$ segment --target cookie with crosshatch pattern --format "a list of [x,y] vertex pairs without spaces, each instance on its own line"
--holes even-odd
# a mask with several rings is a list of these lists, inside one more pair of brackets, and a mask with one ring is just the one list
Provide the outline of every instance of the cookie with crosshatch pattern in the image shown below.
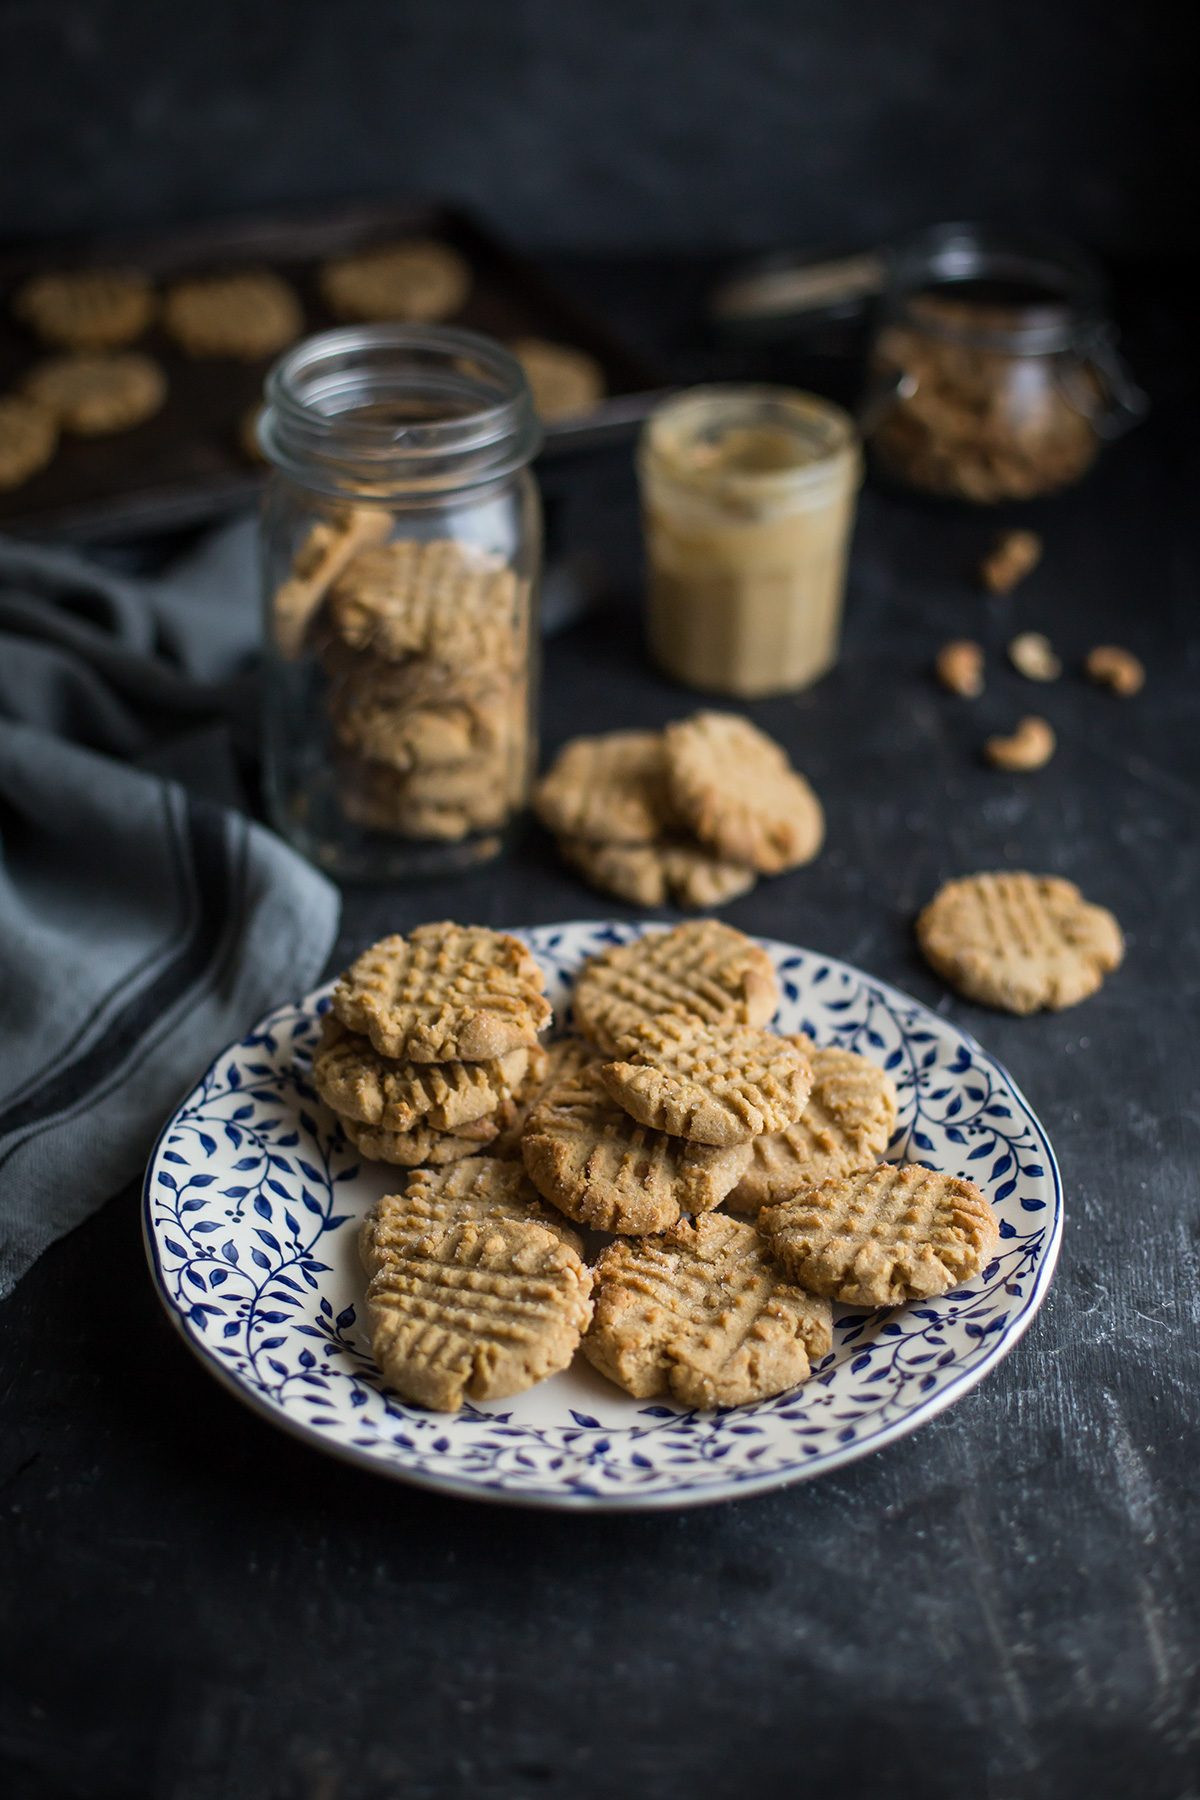
[[999,1223],[988,1199],[972,1182],[914,1165],[882,1164],[872,1170],[830,1178],[760,1212],[757,1223],[772,1251],[790,1277],[808,1290],[853,1305],[883,1308],[947,1293],[980,1272],[998,1243]]
[[592,1273],[562,1236],[529,1219],[460,1218],[399,1244],[384,1259],[368,1285],[367,1305],[373,1352],[389,1384],[406,1399],[441,1411],[458,1411],[465,1397],[477,1401],[513,1395],[568,1366],[591,1319]]
[[483,1061],[538,1042],[538,1033],[550,1022],[551,1008],[544,995],[544,975],[536,959],[519,940],[505,933],[443,921],[420,926],[406,936],[387,936],[361,954],[337,984],[332,1008],[345,1027],[368,1036],[381,1055],[420,1062]]
[[774,1015],[780,993],[773,965],[767,952],[744,934],[714,919],[686,923],[668,932],[653,932],[589,958],[580,970],[571,996],[576,1027],[610,1056],[616,1052],[622,1033],[638,1028],[645,1019],[675,1013],[720,1026],[763,1025]]
[[601,1065],[601,1080],[618,1104],[643,1124],[692,1141],[714,1145],[740,1144],[762,1133],[780,1130],[800,1119],[811,1088],[812,1074],[807,1058],[791,1040],[760,1029],[715,1027],[670,1014],[646,1020],[619,1039],[618,1059]]
[[47,343],[66,350],[93,351],[118,348],[133,342],[149,325],[156,309],[153,289],[147,277],[136,270],[98,267],[37,274],[25,282],[13,297],[12,308],[15,316]]
[[921,913],[915,926],[920,947],[934,970],[969,999],[1019,1014],[1071,1006],[1093,994],[1124,957],[1124,942],[1119,924],[1111,912],[1086,901],[1076,885],[1062,878],[1007,871],[970,876],[947,883]]
[[313,1082],[322,1099],[340,1116],[390,1132],[405,1133],[422,1123],[440,1131],[455,1131],[493,1113],[521,1088],[537,1050],[522,1046],[500,1057],[477,1062],[408,1063],[381,1056],[367,1037],[348,1031],[331,1012],[323,1020],[321,1037],[313,1058]]
[[493,1219],[539,1223],[581,1254],[582,1240],[561,1215],[542,1201],[520,1163],[481,1156],[458,1161],[440,1169],[418,1169],[409,1176],[402,1191],[383,1196],[367,1213],[359,1229],[359,1253],[369,1277],[416,1238],[469,1219],[477,1223]]
[[595,1265],[594,1317],[582,1347],[586,1356],[603,1375],[639,1399],[666,1393],[683,1405],[704,1408],[739,1405],[772,1396],[803,1383],[831,1347],[832,1321],[829,1303],[791,1284],[773,1262],[755,1228],[721,1214],[711,1214],[680,1224],[660,1236],[624,1240],[607,1246]]
[[792,766],[784,750],[741,715],[704,711],[665,727],[664,744],[669,802],[678,817],[697,839],[722,858],[770,874],[801,865],[816,856],[824,839],[824,816],[819,800],[806,780]]

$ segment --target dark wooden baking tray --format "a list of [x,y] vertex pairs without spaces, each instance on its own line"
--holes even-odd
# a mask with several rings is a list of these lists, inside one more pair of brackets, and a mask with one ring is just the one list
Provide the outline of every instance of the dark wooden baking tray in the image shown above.
[[[536,334],[585,349],[601,363],[609,398],[587,415],[547,427],[546,457],[592,446],[626,430],[646,412],[656,373],[544,277],[540,269],[460,209],[439,204],[349,204],[281,215],[245,217],[159,232],[91,240],[45,240],[0,252],[0,392],[7,390],[43,351],[10,314],[7,297],[32,272],[93,264],[129,264],[165,281],[187,274],[266,263],[292,282],[301,296],[309,332],[336,325],[318,295],[317,268],[325,258],[359,247],[413,234],[433,236],[458,248],[475,274],[470,299],[454,321],[504,340]],[[0,530],[106,541],[203,521],[254,497],[263,478],[239,443],[238,426],[260,394],[269,358],[260,363],[188,359],[156,328],[138,344],[161,361],[169,379],[168,399],[157,417],[128,432],[91,440],[65,437],[53,462],[21,487],[0,495]]]

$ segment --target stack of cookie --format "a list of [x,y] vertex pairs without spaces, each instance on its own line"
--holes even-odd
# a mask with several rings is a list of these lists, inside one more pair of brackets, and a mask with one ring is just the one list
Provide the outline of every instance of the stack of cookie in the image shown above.
[[774,874],[812,860],[823,842],[824,818],[819,800],[779,746],[739,715],[704,711],[657,732],[628,730],[569,741],[535,789],[534,805],[540,819],[556,836],[561,854],[594,886],[638,906],[713,907],[750,891],[760,874]]
[[[362,1238],[373,1346],[388,1381],[407,1398],[441,1409],[517,1392],[567,1364],[578,1346],[602,1374],[640,1399],[663,1393],[688,1406],[736,1405],[801,1384],[832,1346],[832,1301],[879,1307],[943,1293],[977,1273],[993,1251],[998,1225],[985,1197],[970,1183],[922,1168],[881,1164],[897,1115],[890,1079],[862,1057],[767,1030],[779,997],[772,961],[761,947],[723,923],[708,919],[612,948],[583,966],[572,995],[577,1035],[558,1039],[512,1099],[504,1128],[448,1166],[422,1169],[368,1214]],[[356,1032],[355,1079],[333,1081],[339,1039],[318,1054],[318,1085],[366,1155],[380,1154],[379,1132],[361,1130],[361,1111],[379,1112],[379,1057],[499,1046],[489,996],[502,997],[507,1031],[518,1017],[527,1035],[543,1019],[519,944],[442,925],[381,944],[358,961],[337,989],[337,1030]],[[565,1221],[615,1235],[586,1267],[581,1240]],[[445,951],[458,972],[451,986],[412,977],[437,967]],[[463,963],[453,946],[468,937],[472,951]],[[415,1011],[428,985],[431,1010]],[[485,958],[499,955],[492,981]]]
[[547,1064],[537,1036],[551,1018],[539,965],[521,943],[505,934],[447,924],[424,925],[406,937],[387,937],[360,956],[338,983],[313,1061],[314,1086],[337,1116],[345,1134],[369,1159],[408,1167],[444,1165],[476,1153],[514,1123],[519,1098],[532,1093]]
[[[524,796],[530,757],[528,664],[529,588],[501,558],[449,539],[364,542],[365,525],[359,524],[359,545],[324,582],[320,639],[341,806],[349,818],[366,828],[409,837],[453,841],[502,825]],[[291,609],[296,575],[281,589],[276,611]],[[369,509],[357,508],[354,519],[372,518]]]

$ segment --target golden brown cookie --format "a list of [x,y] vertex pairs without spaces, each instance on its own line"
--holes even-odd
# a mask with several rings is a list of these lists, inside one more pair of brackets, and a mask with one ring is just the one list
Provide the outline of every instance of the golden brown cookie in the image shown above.
[[975,1275],[987,1262],[998,1242],[999,1224],[988,1200],[973,1183],[916,1166],[880,1165],[872,1170],[832,1177],[760,1212],[756,1223],[788,1275],[806,1289],[852,1305],[884,1307],[947,1293]]
[[790,1285],[773,1264],[754,1228],[720,1214],[679,1224],[662,1236],[609,1244],[595,1266],[594,1319],[582,1349],[600,1373],[639,1399],[667,1393],[684,1406],[707,1408],[739,1405],[763,1399],[803,1383],[832,1346],[832,1321],[829,1303]]
[[304,320],[299,301],[290,285],[268,268],[249,269],[179,281],[167,294],[162,315],[167,332],[189,356],[196,358],[229,358],[251,362],[277,353],[302,335]]
[[557,1235],[533,1221],[464,1219],[407,1242],[390,1255],[370,1281],[367,1297],[373,1352],[388,1383],[407,1400],[442,1411],[457,1411],[465,1397],[477,1401],[516,1394],[568,1365],[591,1318],[591,1275],[576,1252]]
[[333,1009],[345,1027],[368,1036],[381,1055],[422,1062],[483,1061],[537,1042],[539,1032],[550,1022],[551,1008],[543,993],[544,973],[528,949],[515,937],[488,929],[441,922],[419,926],[407,936],[387,936],[363,953],[340,980],[333,996]]
[[460,1160],[440,1169],[418,1169],[408,1176],[402,1192],[383,1196],[362,1220],[358,1241],[360,1256],[368,1276],[374,1275],[389,1258],[409,1246],[414,1239],[457,1223],[495,1219],[540,1224],[581,1254],[583,1242],[559,1212],[543,1203],[519,1162],[501,1162],[488,1155]]
[[567,1036],[555,1040],[544,1048],[530,1052],[531,1062],[529,1074],[516,1095],[512,1121],[489,1147],[488,1155],[521,1160],[521,1141],[529,1115],[547,1092],[597,1060],[595,1048],[582,1038]]
[[88,268],[65,272],[40,274],[29,279],[18,289],[11,304],[15,316],[48,344],[67,350],[94,351],[115,349],[133,342],[148,327],[155,312],[154,288],[143,274],[129,269]]
[[160,410],[167,392],[166,378],[157,362],[137,352],[108,354],[68,354],[38,363],[24,378],[23,386],[29,397],[54,415],[64,431],[83,436],[104,435],[130,429]]
[[603,397],[605,386],[603,371],[595,358],[575,348],[536,337],[525,337],[512,342],[511,349],[523,368],[533,396],[535,409],[544,421],[551,422],[588,412]]
[[890,1077],[868,1059],[837,1047],[819,1048],[803,1034],[789,1038],[808,1058],[814,1076],[811,1094],[799,1121],[779,1132],[754,1137],[750,1166],[729,1199],[730,1210],[755,1215],[762,1206],[790,1198],[800,1189],[834,1176],[874,1166],[886,1151],[897,1117],[897,1095]]
[[560,852],[592,886],[638,907],[658,907],[671,903],[683,909],[708,910],[749,892],[757,882],[756,871],[721,860],[681,837],[665,837],[651,844],[603,844],[568,838],[558,839]]
[[675,1013],[726,1026],[767,1024],[780,998],[774,968],[765,950],[736,929],[714,920],[693,921],[664,933],[653,932],[590,958],[580,970],[571,996],[577,1028],[611,1056],[616,1051],[621,1035],[649,1017]]
[[678,1016],[667,1015],[647,1020],[620,1038],[619,1059],[601,1065],[600,1076],[609,1094],[626,1112],[648,1126],[697,1143],[728,1145],[744,1143],[761,1133],[781,1130],[801,1118],[812,1084],[812,1070],[805,1055],[787,1038],[751,1027],[710,1026]]
[[509,726],[502,689],[493,688],[485,701],[457,699],[416,704],[395,700],[370,683],[362,693],[343,683],[331,697],[331,715],[336,737],[352,753],[404,773],[417,768],[446,768],[467,763],[481,772],[495,762],[502,783],[505,736]]
[[603,845],[639,845],[654,842],[671,821],[666,799],[662,734],[648,731],[620,731],[573,739],[562,747],[550,768],[535,785],[533,807],[543,825],[560,836]]
[[983,873],[947,883],[919,915],[916,928],[921,949],[934,970],[969,999],[1023,1015],[1042,1008],[1059,1009],[1078,1003],[1100,988],[1104,976],[1120,965],[1125,951],[1120,927],[1111,912],[1086,902],[1073,882],[1021,872]]
[[433,240],[415,238],[404,242],[376,246],[326,263],[319,274],[322,297],[336,317],[347,320],[432,322],[450,317],[461,309],[469,293],[471,278],[468,265],[457,252]]
[[719,1205],[743,1174],[750,1158],[747,1145],[720,1148],[692,1143],[640,1125],[610,1098],[595,1067],[585,1066],[576,1076],[564,1078],[549,1089],[528,1115],[521,1146],[524,1163],[538,1191],[568,1216],[585,1225],[625,1234],[662,1231],[677,1222],[682,1215],[708,1211]]
[[396,1133],[409,1132],[422,1123],[439,1131],[455,1132],[495,1113],[502,1103],[512,1097],[525,1081],[534,1051],[524,1047],[484,1062],[403,1063],[381,1056],[366,1037],[348,1031],[331,1012],[323,1022],[321,1038],[313,1058],[313,1083],[324,1102],[345,1119]]
[[54,414],[44,406],[20,395],[0,395],[0,491],[11,490],[23,484],[52,460],[58,440],[58,426]]
[[793,769],[784,751],[743,717],[728,713],[702,712],[667,727],[664,736],[669,800],[677,816],[696,837],[723,858],[771,874],[806,863],[818,853],[825,835],[822,806],[806,780]]
[[455,1131],[440,1131],[422,1122],[406,1132],[393,1132],[381,1126],[372,1126],[338,1114],[338,1121],[345,1136],[366,1160],[409,1169],[425,1166],[438,1167],[481,1154],[507,1124],[511,1116],[509,1105],[502,1103],[492,1114],[462,1126]]
[[504,787],[478,783],[458,801],[442,801],[420,798],[407,777],[385,764],[344,757],[337,761],[338,800],[344,815],[361,828],[418,841],[423,840],[456,844],[479,832],[494,830],[506,822],[512,805]]
[[313,522],[294,554],[290,574],[276,589],[273,599],[273,627],[276,646],[288,660],[299,655],[309,625],[327,591],[356,555],[368,547],[379,545],[387,536],[393,524],[392,515],[379,507],[355,506],[338,510],[329,518]]
[[499,558],[449,539],[426,540],[402,540],[358,553],[331,586],[328,608],[329,624],[336,637],[350,650],[369,651],[388,662],[421,656],[453,669],[494,674],[513,668],[520,648],[516,623],[520,597],[516,576]]

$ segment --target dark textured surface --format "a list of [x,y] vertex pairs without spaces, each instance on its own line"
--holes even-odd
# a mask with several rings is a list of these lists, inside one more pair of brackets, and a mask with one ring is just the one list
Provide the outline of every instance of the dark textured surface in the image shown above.
[[[828,849],[810,869],[767,883],[727,910],[736,924],[844,956],[950,1013],[1008,1065],[1045,1121],[1061,1158],[1068,1203],[1062,1263],[1045,1308],[1006,1362],[957,1406],[899,1445],[812,1485],[680,1516],[581,1518],[494,1510],[425,1495],[325,1460],[247,1414],[194,1364],[161,1314],[142,1265],[135,1194],[126,1193],[33,1269],[0,1319],[7,1670],[0,1686],[0,1772],[12,1797],[169,1795],[170,1800],[441,1800],[441,1796],[723,1797],[798,1791],[940,1800],[1191,1800],[1197,1786],[1197,1501],[1200,1149],[1195,1033],[1200,991],[1200,645],[1190,425],[1170,331],[1156,302],[1134,328],[1158,401],[1154,423],[1113,450],[1087,488],[1027,516],[1046,532],[1046,562],[1009,602],[984,601],[966,576],[992,524],[868,490],[859,520],[843,663],[814,693],[753,708],[808,772],[829,809]],[[1064,873],[1118,913],[1130,937],[1127,964],[1091,1002],[1063,1014],[1016,1021],[947,996],[913,951],[910,916],[944,876],[1004,863]],[[605,605],[549,648],[544,715],[547,748],[579,730],[668,719],[695,702],[647,669],[640,654],[632,480],[620,455],[578,467],[559,525],[604,575]],[[500,924],[622,912],[578,886],[532,829],[508,860],[465,882],[347,897],[341,958],[379,932],[447,914]],[[940,693],[926,671],[948,634],[980,633],[997,651],[1018,625],[1048,630],[1069,663],[1060,685],[1031,690],[994,657],[987,695],[973,704]],[[1042,775],[1006,778],[979,763],[981,737],[1035,706],[1055,720],[1062,748]],[[1079,654],[1101,638],[1129,642],[1149,664],[1145,696],[1124,704],[1081,682]],[[665,333],[688,284],[679,270],[642,283]],[[638,289],[628,269],[608,278],[632,322]]]
[[1190,10],[1173,0],[1113,8],[1091,0],[857,1],[835,7],[816,0],[413,0],[385,5],[379,0],[213,0],[193,8],[138,0],[11,0],[0,9],[0,234],[100,228],[326,197],[436,194],[476,204],[519,242],[580,248],[738,245],[883,237],[945,217],[981,214],[1080,235],[1108,249],[1191,249],[1187,184],[1195,180],[1196,115],[1181,35]]

